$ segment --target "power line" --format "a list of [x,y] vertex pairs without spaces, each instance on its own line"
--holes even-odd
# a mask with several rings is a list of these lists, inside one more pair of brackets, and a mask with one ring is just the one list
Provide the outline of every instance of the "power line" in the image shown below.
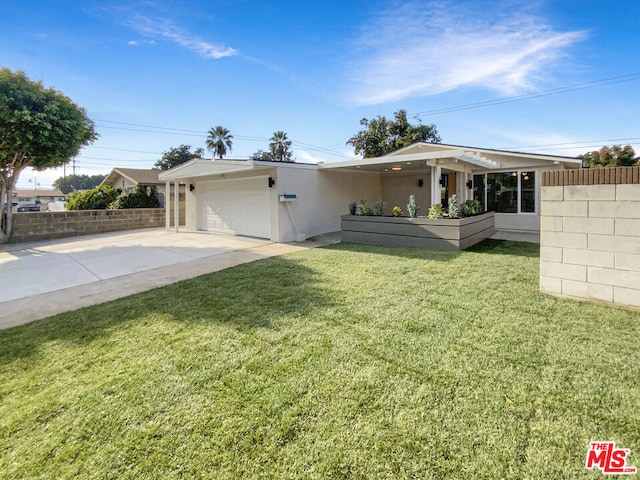
[[[511,150],[524,149],[544,151],[545,150],[564,150],[576,148],[595,148],[610,144],[618,144],[623,142],[625,143],[629,142],[640,141],[640,137],[629,137],[625,138],[620,138],[593,140],[547,144],[529,145],[525,145],[499,148],[505,150]],[[553,147],[551,148],[544,148],[546,147]]]
[[109,147],[105,147],[90,145],[86,147],[88,148],[92,148],[108,150],[119,151],[131,153],[141,153],[158,155],[162,155],[164,153],[162,152],[155,152],[147,151],[133,150],[117,148]]
[[[208,136],[208,132],[205,132],[197,130],[182,129],[173,127],[155,126],[153,125],[139,124],[123,122],[107,120],[95,119],[96,122],[112,123],[112,124],[154,129],[153,131],[132,129],[102,125],[103,128],[110,128],[126,130],[139,131],[151,133],[189,134],[204,137]],[[263,137],[234,135],[233,138],[243,139],[241,140],[269,141],[270,139]],[[167,132],[159,132],[154,130],[164,130]]]
[[632,81],[640,79],[640,72],[630,74],[571,85],[519,95],[504,97],[492,100],[472,103],[409,114],[409,116],[416,118],[426,115],[432,115],[479,108],[497,105],[559,94],[613,84]]
[[[168,127],[157,127],[148,125],[134,124],[130,124],[123,122],[110,122],[124,125],[144,127],[149,128],[161,129],[164,131],[151,130],[140,128],[116,127],[117,126],[101,125],[97,124],[98,127],[103,128],[131,131],[146,133],[195,136],[203,138],[206,138],[206,135],[202,133],[185,133],[188,132],[196,132],[191,130],[171,129]],[[304,148],[323,153],[349,158],[350,156],[341,152],[337,152],[324,147],[317,146],[303,142],[292,140],[292,145],[299,145]],[[258,141],[269,141],[269,138],[262,137],[246,136],[237,135],[233,137],[241,140]],[[131,152],[136,152],[135,150],[113,149],[111,150],[117,150]],[[142,153],[147,153],[162,154],[157,152],[139,152]],[[107,122],[104,120],[98,120],[96,121]]]
[[149,130],[134,128],[120,127],[96,124],[97,127],[111,129],[149,133],[169,135],[194,136],[205,138],[207,135],[200,134],[186,133],[166,131]]
[[[619,83],[640,80],[640,72],[629,74],[570,85],[562,87],[506,97],[485,101],[466,104],[410,114],[413,118],[419,118],[424,115],[432,115],[474,109],[554,95]],[[98,127],[113,129],[146,133],[192,136],[206,139],[207,133],[201,131],[143,124],[123,122],[101,119],[96,119],[96,122],[108,123],[112,125],[102,125]],[[318,152],[351,159],[351,156],[342,152],[333,150],[333,145],[329,147],[321,147],[292,139],[292,145]],[[235,135],[234,138],[253,141],[268,141],[271,139],[263,137]],[[94,147],[128,152],[161,155],[161,152],[148,152],[113,148],[103,147]],[[562,147],[563,144],[555,145],[550,144],[546,145],[534,145],[512,148],[534,148],[550,146]],[[632,139],[622,139],[620,140],[605,140],[601,142],[634,140]],[[578,142],[579,143],[594,143],[599,141],[588,142]],[[122,127],[114,126],[114,125],[122,125]],[[114,159],[112,161],[124,161]]]

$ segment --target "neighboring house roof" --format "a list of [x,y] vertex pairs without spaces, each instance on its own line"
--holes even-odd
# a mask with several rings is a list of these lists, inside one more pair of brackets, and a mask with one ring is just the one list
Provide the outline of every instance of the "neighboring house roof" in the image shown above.
[[58,189],[47,190],[41,189],[36,190],[14,190],[14,192],[17,196],[26,197],[64,197],[65,195]]
[[100,185],[110,185],[114,186],[117,181],[118,177],[122,177],[137,185],[161,185],[164,183],[159,180],[158,176],[161,170],[147,169],[119,168],[113,168],[111,172],[107,175]]

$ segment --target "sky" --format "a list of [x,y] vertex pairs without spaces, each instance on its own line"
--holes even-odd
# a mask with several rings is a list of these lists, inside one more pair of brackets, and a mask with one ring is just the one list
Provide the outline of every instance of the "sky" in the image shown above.
[[[151,168],[165,151],[183,144],[204,148],[208,130],[220,124],[234,135],[231,158],[247,158],[259,149],[266,150],[273,132],[283,130],[293,142],[293,155],[299,162],[336,161],[353,159],[353,149],[345,142],[361,129],[361,118],[392,117],[395,111],[405,108],[412,123],[435,124],[444,144],[573,156],[611,144],[631,144],[640,155],[640,37],[638,0],[558,0],[498,1],[430,0],[269,1],[233,0],[205,1],[141,0],[25,1],[0,0],[0,66],[23,71],[32,79],[59,90],[87,110],[101,138],[75,158],[75,174],[107,174],[113,167]],[[18,188],[51,188],[53,180],[64,175],[61,168],[37,172],[26,170],[18,180]],[[74,172],[70,162],[65,173]]]

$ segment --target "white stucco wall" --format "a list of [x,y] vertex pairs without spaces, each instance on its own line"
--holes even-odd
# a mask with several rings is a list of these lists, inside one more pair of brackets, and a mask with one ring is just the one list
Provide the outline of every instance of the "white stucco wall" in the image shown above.
[[372,208],[378,200],[382,198],[380,177],[376,174],[329,171],[319,171],[314,167],[310,168],[300,167],[295,168],[279,167],[277,173],[276,186],[278,194],[297,194],[297,201],[287,203],[278,202],[277,210],[278,222],[278,242],[294,241],[295,237],[294,222],[297,228],[298,233],[303,234],[308,238],[317,235],[340,230],[341,215],[348,213],[348,204],[365,197]]
[[[383,175],[381,179],[381,199],[388,203],[384,214],[391,214],[394,206],[399,206],[406,215],[409,195],[415,195],[416,203],[420,208],[420,215],[426,215],[430,205],[431,192],[430,190],[431,174],[419,173],[421,174]],[[423,179],[423,187],[418,187],[419,179]],[[375,206],[375,201],[371,202],[371,208]]]
[[[186,211],[185,222],[185,228],[188,230],[197,230],[197,207],[196,209],[197,201],[196,193],[197,191],[197,181],[186,179],[185,198]],[[196,190],[190,191],[189,185],[196,185]],[[171,188],[173,189],[173,184]]]
[[540,218],[539,214],[535,213],[507,214],[509,213],[495,213],[495,227],[496,231],[522,232],[531,233],[538,233],[540,230]]

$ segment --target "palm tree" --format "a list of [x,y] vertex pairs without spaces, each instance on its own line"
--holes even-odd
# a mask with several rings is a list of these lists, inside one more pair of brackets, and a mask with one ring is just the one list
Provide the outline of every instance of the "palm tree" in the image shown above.
[[218,126],[209,130],[206,142],[207,149],[215,155],[217,155],[221,160],[227,153],[227,148],[231,153],[232,149],[232,143],[233,136],[229,134],[229,130],[221,126]]
[[271,152],[273,156],[274,160],[279,161],[289,162],[293,161],[292,158],[292,153],[290,149],[292,142],[287,138],[287,134],[282,131],[276,131],[271,138],[271,142],[269,145]]

